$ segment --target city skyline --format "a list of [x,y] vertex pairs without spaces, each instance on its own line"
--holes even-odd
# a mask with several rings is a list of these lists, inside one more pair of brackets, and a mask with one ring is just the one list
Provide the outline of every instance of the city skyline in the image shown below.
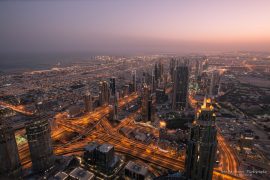
[[269,179],[270,165],[270,20],[270,0],[229,0],[225,1],[199,0],[182,1],[176,0],[166,1],[162,0],[136,1],[117,0],[67,1],[54,0],[50,1],[15,1],[0,1],[0,176],[0,180],[28,180],[37,179],[60,180],[164,180],[168,179],[181,180],[264,180]]
[[269,51],[270,43],[270,12],[268,9],[270,2],[266,0],[254,1],[249,0],[245,1],[241,0],[220,2],[207,1],[172,1],[168,2],[160,1],[135,1],[130,2],[118,0],[113,2],[109,1],[93,1],[89,2],[85,1],[69,1],[64,3],[60,1],[39,2],[29,1],[21,2],[17,1],[11,2],[5,1],[1,2],[0,11],[0,21],[2,27],[0,31],[0,53],[27,52],[35,53],[40,52],[82,52],[116,54],[157,53],[178,53],[201,52],[249,50],[256,51]]

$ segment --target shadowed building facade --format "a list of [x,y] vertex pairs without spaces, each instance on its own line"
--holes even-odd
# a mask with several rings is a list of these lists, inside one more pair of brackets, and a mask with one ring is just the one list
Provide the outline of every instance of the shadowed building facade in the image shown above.
[[179,65],[179,67],[178,65],[174,71],[173,77],[174,75],[173,81],[174,83],[173,88],[172,105],[172,109],[175,110],[180,110],[184,109],[187,105],[188,91],[189,73],[189,69],[187,65],[183,64]]
[[112,103],[112,111],[113,115],[112,116],[112,120],[118,120],[118,98],[116,92],[116,79],[117,78],[113,77],[109,79],[110,96],[110,100]]
[[17,144],[16,143],[14,131],[12,127],[2,124],[4,125],[0,125],[0,179],[18,179],[21,175],[21,167],[20,160],[18,152]]
[[143,84],[142,95],[142,113],[143,121],[145,122],[149,121],[153,121],[154,119],[154,115],[153,100],[153,96],[151,95],[151,91],[149,87],[145,84]]
[[211,99],[204,99],[204,103],[200,109],[197,114],[197,119],[193,123],[191,128],[190,137],[187,147],[187,155],[185,165],[186,178],[190,180],[211,180],[213,173],[213,168],[215,161],[216,154],[217,148],[217,130],[215,125],[215,121],[216,117],[211,104]]
[[40,117],[41,118],[36,118],[32,120],[33,121],[27,124],[26,125],[26,132],[29,146],[31,159],[32,163],[32,167],[33,171],[38,172],[42,172],[47,170],[51,168],[54,164],[54,157],[51,139],[51,131],[48,120],[44,118]]

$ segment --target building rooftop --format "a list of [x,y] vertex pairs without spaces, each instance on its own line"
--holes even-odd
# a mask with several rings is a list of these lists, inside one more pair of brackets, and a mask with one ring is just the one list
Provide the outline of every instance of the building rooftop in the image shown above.
[[105,153],[110,151],[113,147],[113,145],[107,144],[102,144],[102,145],[98,147],[98,150],[101,152]]
[[90,152],[95,150],[99,145],[97,142],[92,142],[90,143],[84,147],[85,151],[89,151]]
[[66,172],[59,171],[61,172],[56,173],[53,179],[54,180],[66,180],[68,178],[68,174],[64,173]]
[[128,170],[133,172],[137,174],[141,174],[141,175],[145,176],[148,174],[148,170],[147,167],[145,167],[132,161],[129,161],[127,165],[126,164],[125,169],[129,169]]
[[75,168],[75,169],[71,171],[71,173],[69,174],[72,178],[80,180],[90,180],[94,178],[94,174],[80,167],[79,167]]

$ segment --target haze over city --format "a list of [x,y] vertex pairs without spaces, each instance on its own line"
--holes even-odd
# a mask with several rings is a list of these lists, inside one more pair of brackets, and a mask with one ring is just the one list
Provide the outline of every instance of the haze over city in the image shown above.
[[227,51],[266,51],[270,50],[270,13],[269,9],[270,5],[270,1],[266,0],[231,0],[223,1],[201,0],[181,1],[173,0],[168,2],[159,0],[155,1],[126,1],[122,0],[110,1],[68,1],[64,3],[60,1],[5,1],[1,2],[0,11],[0,20],[1,24],[0,35],[0,53],[13,52],[82,52],[116,54],[153,53],[161,52],[166,53],[204,52]]

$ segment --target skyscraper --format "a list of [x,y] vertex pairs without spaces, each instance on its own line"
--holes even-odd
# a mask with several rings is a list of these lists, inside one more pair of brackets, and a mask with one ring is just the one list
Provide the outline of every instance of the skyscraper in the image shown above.
[[143,84],[142,101],[142,115],[143,119],[145,122],[148,121],[152,121],[153,119],[153,114],[154,110],[153,112],[152,99],[150,87],[145,84]]
[[99,100],[101,105],[103,105],[109,103],[109,92],[108,83],[105,81],[101,81],[99,85]]
[[87,91],[84,97],[85,108],[85,112],[89,112],[93,111],[93,103],[92,99],[93,99],[89,91]]
[[162,79],[163,77],[164,71],[164,67],[161,61],[159,61],[159,66],[158,64],[159,70],[159,78]]
[[115,77],[113,77],[109,79],[109,83],[110,93],[111,96],[116,96],[116,81]]
[[9,126],[4,124],[0,125],[0,179],[19,179],[19,178],[21,174],[21,166],[19,157],[18,150],[15,138],[15,136],[13,128]]
[[112,79],[111,77],[109,81],[110,93],[110,97],[112,101],[113,115],[113,120],[118,120],[118,101],[116,91],[116,80],[113,76]]
[[136,92],[137,90],[137,77],[136,70],[132,71],[132,77],[133,91]]
[[[155,84],[157,88],[157,84],[159,87],[159,83],[162,82],[163,78],[163,65],[160,60],[158,63],[155,63],[154,70],[152,74],[153,77],[154,75]],[[156,89],[152,90],[155,91],[155,90]]]
[[112,106],[113,110],[113,120],[118,120],[118,102],[116,98],[116,95],[114,98],[113,108]]
[[217,130],[215,124],[215,118],[216,120],[215,114],[213,110],[213,106],[211,104],[211,99],[206,99],[205,97],[204,103],[198,111],[196,119],[193,123],[191,128],[190,137],[187,147],[187,153],[185,165],[185,170],[187,179],[194,180],[212,180],[213,168],[216,154],[217,146]]
[[170,61],[170,65],[169,67],[170,73],[169,71],[171,79],[171,80],[173,83],[174,73],[175,68],[176,64],[176,60],[172,58]]
[[183,64],[178,65],[174,71],[173,76],[174,74],[173,82],[174,82],[173,86],[172,103],[172,109],[175,110],[180,110],[184,109],[187,105],[188,91],[189,73],[189,69],[186,63],[181,63]]
[[154,72],[153,70],[151,77],[151,92],[155,92],[157,86],[155,85],[157,84],[156,81],[156,77]]
[[220,83],[220,76],[219,71],[215,70],[216,71],[213,71],[211,75],[210,86],[209,91],[209,95],[214,96],[218,94],[218,91]]
[[26,131],[30,152],[30,154],[32,162],[32,169],[36,172],[42,172],[47,170],[51,168],[54,164],[54,157],[51,139],[51,133],[50,135],[51,130],[48,121],[45,117],[35,117],[31,122],[26,124]]

